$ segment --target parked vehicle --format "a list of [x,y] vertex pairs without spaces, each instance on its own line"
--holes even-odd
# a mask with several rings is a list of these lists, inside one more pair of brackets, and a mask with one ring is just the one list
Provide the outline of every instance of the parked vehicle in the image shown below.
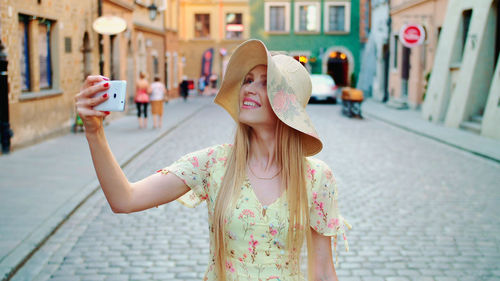
[[312,92],[310,102],[318,102],[323,101],[330,102],[335,104],[339,96],[339,89],[336,85],[333,79],[330,75],[324,74],[311,74],[310,76],[312,84]]

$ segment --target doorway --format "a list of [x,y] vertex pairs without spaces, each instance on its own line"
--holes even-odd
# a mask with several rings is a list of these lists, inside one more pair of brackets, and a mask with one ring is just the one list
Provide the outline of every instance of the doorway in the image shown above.
[[337,86],[348,86],[349,82],[349,61],[346,54],[342,52],[332,51],[329,56],[327,63],[327,72],[334,80]]

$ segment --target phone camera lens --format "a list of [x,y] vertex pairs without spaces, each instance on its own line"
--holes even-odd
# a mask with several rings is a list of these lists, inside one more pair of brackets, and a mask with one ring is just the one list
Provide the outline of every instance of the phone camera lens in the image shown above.
[[117,94],[116,96],[116,92],[114,95],[114,98],[116,98]]

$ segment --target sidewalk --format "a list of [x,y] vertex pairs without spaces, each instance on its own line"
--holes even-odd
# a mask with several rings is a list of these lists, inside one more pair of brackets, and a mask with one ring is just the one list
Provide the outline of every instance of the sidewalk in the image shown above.
[[420,111],[413,110],[409,109],[405,110],[400,110],[388,107],[384,104],[368,98],[362,105],[362,113],[368,116],[388,123],[401,128],[433,139],[438,141],[486,158],[500,163],[500,141],[475,134],[461,129],[446,127],[444,125],[430,122],[423,119]]
[[[72,134],[73,133],[28,147],[0,157],[0,280],[5,280],[30,257],[33,252],[64,222],[81,203],[99,188],[84,133]],[[149,129],[138,129],[137,116],[128,115],[110,122],[105,128],[106,135],[111,148],[119,164],[123,167],[150,145],[194,115],[203,107],[212,102],[213,97],[196,97],[188,99],[186,103],[179,99],[170,102],[164,107],[163,129],[152,130],[152,117],[148,115]]]

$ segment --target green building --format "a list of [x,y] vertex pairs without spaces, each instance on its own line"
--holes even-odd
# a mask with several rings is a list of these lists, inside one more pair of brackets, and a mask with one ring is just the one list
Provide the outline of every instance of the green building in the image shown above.
[[268,1],[256,0],[249,0],[251,17],[250,37],[262,40],[268,46],[269,50],[286,52],[287,54],[295,57],[305,64],[311,73],[328,73],[333,77],[337,84],[342,86],[351,85],[352,76],[358,77],[360,62],[360,51],[361,47],[359,29],[360,19],[359,0],[272,0]]

